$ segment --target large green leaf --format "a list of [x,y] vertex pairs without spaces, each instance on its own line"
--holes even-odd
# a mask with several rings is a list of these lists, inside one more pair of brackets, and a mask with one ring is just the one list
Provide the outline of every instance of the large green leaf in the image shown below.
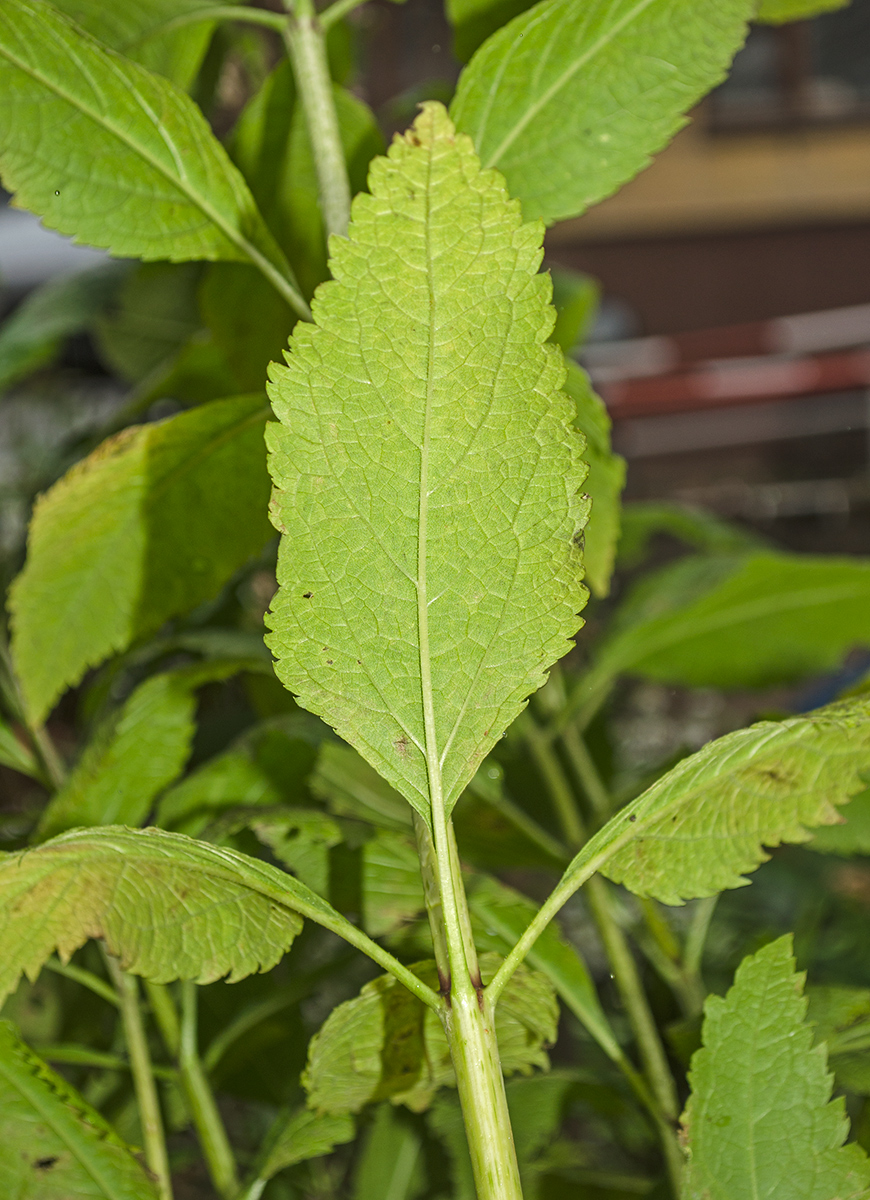
[[595,596],[602,597],[608,595],[620,533],[621,493],[625,482],[626,464],[622,457],[611,452],[611,422],[604,404],[592,389],[587,374],[573,362],[568,361],[565,389],[576,405],[575,425],[586,437],[585,458],[590,468],[584,488],[593,501],[584,534],[584,562],[588,583]]
[[694,1055],[690,1076],[692,1091],[684,1118],[690,1156],[685,1185],[686,1200],[752,1200],[789,1195],[797,1200],[862,1200],[870,1195],[870,1166],[863,1151],[855,1144],[843,1145],[849,1130],[842,1099],[831,1102],[832,1081],[823,1047],[812,1048],[812,1030],[804,1021],[808,1002],[803,996],[803,977],[796,974],[790,934],[744,960],[725,999],[713,996],[706,1001],[703,1034],[704,1048]]
[[425,817],[431,797],[449,810],[487,752],[544,679],[546,668],[569,648],[585,598],[577,536],[585,519],[587,503],[576,494],[586,473],[570,430],[571,406],[557,390],[565,375],[557,348],[542,344],[553,326],[546,276],[538,275],[540,227],[524,226],[495,174],[483,173],[467,137],[456,136],[442,106],[430,102],[410,132],[372,165],[372,194],[356,197],[348,240],[334,240],[333,281],[318,290],[315,325],[297,325],[286,367],[274,367],[271,394],[280,425],[269,426],[274,522],[283,531],[278,570],[280,589],[267,620],[282,682],[362,753]]
[[192,83],[200,66],[214,29],[214,21],[203,20],[165,33],[162,27],[173,18],[214,7],[210,0],[136,0],[135,4],[115,3],[104,0],[52,0],[53,4],[93,36],[108,46],[154,71],[167,76],[181,87],[186,88]]
[[433,992],[299,880],[267,863],[232,850],[157,829],[134,830],[111,826],[67,832],[33,850],[0,855],[0,1001],[14,989],[22,972],[32,980],[55,948],[65,960],[90,937],[101,937],[124,967],[158,983],[184,978],[207,984],[227,974],[231,982],[274,965],[291,945],[305,916],[344,938],[400,978],[427,1006],[438,1003]]
[[681,761],[593,836],[571,863],[546,907],[553,914],[571,893],[596,870],[638,894],[674,904],[745,884],[743,876],[768,858],[763,847],[810,840],[812,827],[838,822],[838,807],[864,787],[863,777],[870,769],[870,699],[839,702],[807,715],[778,722],[768,721],[728,734]]
[[502,26],[530,7],[535,0],[446,0],[446,14],[454,30],[454,55],[462,62],[467,62],[479,46]]
[[255,262],[286,290],[290,286],[287,263],[266,227],[243,178],[209,128],[201,112],[187,96],[167,80],[103,47],[43,0],[5,0],[0,11],[0,102],[5,116],[0,133],[0,175],[18,204],[39,214],[48,226],[119,255],[151,260],[223,259]]
[[846,7],[851,0],[761,0],[755,20],[761,23],[778,25],[793,21],[811,18],[824,13]]
[[158,423],[128,429],[110,439],[77,465],[38,501],[31,524],[26,566],[12,587],[10,599],[14,627],[13,654],[28,708],[33,718],[40,721],[66,687],[79,681],[87,668],[126,648],[133,640],[157,629],[166,619],[214,596],[227,579],[265,544],[270,533],[265,514],[268,496],[262,433],[266,411],[261,397],[249,396],[216,402]]
[[760,552],[741,555],[685,558],[644,581],[622,606],[610,633],[600,647],[594,674],[612,678],[620,672],[630,672],[674,684],[723,687],[760,687],[802,677],[837,666],[846,652],[857,645],[870,646],[870,564],[867,560],[803,556]]
[[144,822],[158,793],[180,774],[189,753],[194,733],[195,689],[203,684],[225,678],[239,670],[240,663],[217,661],[155,675],[136,688],[119,711],[113,714],[98,730],[64,785],[54,796],[43,814],[36,834],[41,841],[73,827],[120,824],[135,826]]
[[157,1190],[139,1161],[105,1121],[63,1078],[55,1073],[20,1040],[11,1023],[0,1021],[0,1177],[7,1200],[62,1200],[96,1198],[103,1200],[157,1200]]
[[5,389],[31,372],[53,362],[64,337],[83,331],[117,291],[128,269],[126,265],[112,263],[50,281],[30,294],[4,323],[0,332],[0,390]]
[[[310,1044],[308,1064],[302,1080],[309,1094],[309,1104],[317,1111],[333,1113],[357,1112],[367,1103],[388,1099],[417,1111],[427,1108],[437,1087],[454,1083],[449,1048],[439,1016],[386,975],[367,984],[357,997],[335,1008]],[[522,968],[511,980],[499,1000],[495,1018],[501,1064],[506,1075],[549,1065],[544,1046],[555,1041],[559,1009],[552,988],[543,975]],[[500,960],[495,954],[481,956],[481,976],[487,983]],[[415,965],[416,974],[437,986],[437,971],[433,962]]]
[[451,111],[458,130],[470,134],[485,167],[495,167],[504,174],[511,194],[520,197],[525,215],[550,222],[578,215],[640,171],[686,121],[684,114],[721,79],[746,33],[746,21],[754,14],[754,0],[543,0],[488,39],[462,74]]

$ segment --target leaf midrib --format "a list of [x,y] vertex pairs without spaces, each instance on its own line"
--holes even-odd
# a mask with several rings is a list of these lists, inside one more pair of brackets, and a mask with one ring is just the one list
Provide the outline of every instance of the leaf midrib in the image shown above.
[[[553,98],[570,80],[578,71],[609,45],[624,28],[643,13],[656,0],[638,0],[637,4],[630,10],[593,44],[547,88],[536,101],[532,103],[510,131],[487,159],[484,165],[489,168],[495,167],[503,155]],[[483,141],[483,129],[477,135],[477,141]]]
[[[117,126],[111,120],[71,94],[58,83],[21,60],[0,42],[0,56],[101,127],[147,163],[169,183],[179,191],[239,249],[243,252],[248,259],[258,265],[267,264],[275,271],[279,270],[253,244],[221,216],[202,195],[189,186],[181,176],[175,176],[146,148],[127,134],[127,130],[122,126]],[[126,91],[130,89],[144,116],[149,116],[148,106],[130,80],[117,79],[117,68],[111,64],[116,73],[116,80]],[[110,52],[104,51],[106,58],[110,58]]]

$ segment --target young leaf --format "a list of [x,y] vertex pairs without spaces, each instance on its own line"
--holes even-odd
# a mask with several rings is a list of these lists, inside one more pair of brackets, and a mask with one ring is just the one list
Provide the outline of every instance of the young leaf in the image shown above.
[[626,464],[622,457],[612,452],[610,438],[611,422],[604,404],[592,389],[586,372],[568,360],[565,390],[576,405],[575,425],[584,434],[586,441],[585,458],[590,469],[584,488],[593,501],[584,534],[584,563],[589,586],[597,597],[608,595],[620,534],[621,493],[625,482]]
[[228,578],[265,544],[270,531],[264,514],[268,493],[262,438],[265,410],[261,397],[222,400],[158,423],[129,428],[109,440],[76,466],[38,501],[31,524],[27,563],[12,587],[13,654],[28,709],[34,720],[41,720],[65,688],[78,682],[87,669],[158,628],[167,618],[215,595]]
[[158,793],[180,774],[189,753],[194,733],[195,689],[203,684],[228,677],[239,669],[239,663],[217,661],[152,676],[135,689],[123,706],[97,732],[63,787],[57,792],[42,815],[36,838],[42,841],[73,827],[120,824],[136,827],[145,820]]
[[585,599],[577,535],[585,519],[587,503],[576,494],[586,472],[570,429],[570,406],[557,389],[565,376],[557,349],[543,344],[552,326],[547,277],[538,275],[540,227],[525,226],[494,173],[482,173],[468,138],[456,136],[442,106],[429,102],[410,132],[372,165],[371,194],[356,197],[348,240],[334,240],[333,281],[317,292],[316,325],[295,327],[287,367],[273,367],[272,401],[281,424],[269,426],[274,520],[284,535],[279,556],[279,591],[268,619],[278,675],[304,706],[320,714],[428,819],[430,794],[449,811],[480,762],[545,677],[546,668],[568,649]]
[[18,1200],[67,1200],[71,1197],[93,1197],[102,1200],[157,1200],[157,1191],[142,1165],[99,1113],[22,1042],[9,1021],[0,1021],[0,1174],[6,1196]]
[[50,281],[30,294],[0,328],[0,390],[5,389],[30,373],[52,363],[64,337],[83,331],[114,295],[129,270],[126,264],[112,263]]
[[[314,1110],[331,1113],[357,1112],[367,1103],[388,1099],[419,1112],[427,1107],[436,1089],[454,1082],[448,1045],[439,1016],[386,975],[364,986],[359,996],[336,1007],[310,1043],[308,1064],[302,1080]],[[543,1046],[555,1041],[559,1008],[551,987],[542,975],[525,969],[515,974],[500,998],[496,1013],[496,1029],[502,1068],[507,1075],[549,1065]],[[491,978],[500,959],[495,954],[481,956],[481,973],[485,982]],[[435,963],[423,963],[412,968],[422,979],[437,983]]]
[[809,848],[824,853],[841,855],[846,857],[858,854],[870,856],[870,788],[861,792],[841,808],[840,815],[844,823],[823,827],[815,830],[812,839],[808,844]]
[[870,1193],[870,1163],[856,1144],[843,1145],[849,1130],[842,1099],[831,1102],[832,1081],[823,1047],[812,1048],[812,1031],[804,1020],[807,1004],[803,994],[803,976],[796,974],[790,934],[742,961],[726,998],[710,997],[705,1004],[704,1047],[693,1056],[690,1078],[692,1090],[684,1118],[690,1156],[686,1178],[686,1200],[754,1200],[762,1196],[792,1195],[803,1200],[864,1200]]
[[301,1162],[327,1154],[337,1145],[344,1144],[352,1140],[355,1134],[355,1124],[349,1115],[319,1115],[306,1108],[301,1108],[280,1115],[270,1132],[261,1164],[257,1170],[256,1175],[258,1181],[267,1181],[280,1171]]
[[505,177],[511,194],[520,198],[526,218],[542,217],[547,223],[577,215],[612,192],[646,166],[651,158],[686,122],[685,113],[722,78],[746,34],[746,23],[754,13],[754,0],[543,0],[488,39],[463,73],[450,111],[458,130],[471,135],[484,167],[496,167]]
[[214,21],[202,20],[165,33],[162,27],[173,18],[214,7],[209,0],[139,0],[134,4],[115,4],[100,0],[53,0],[53,4],[94,37],[106,45],[158,73],[166,76],[180,87],[186,89],[192,84],[201,64],[215,27]]
[[849,4],[851,0],[761,0],[755,20],[760,23],[776,25],[809,18],[845,7]]
[[809,840],[811,827],[837,822],[837,808],[863,787],[862,775],[870,771],[870,699],[838,702],[808,715],[777,722],[766,721],[721,737],[681,762],[623,810],[589,841],[568,869],[568,877],[591,865],[637,894],[674,904],[745,884],[743,876],[768,858],[762,847]]
[[270,235],[243,180],[193,102],[167,80],[101,46],[44,0],[4,0],[0,17],[0,103],[6,116],[0,134],[0,173],[17,204],[41,215],[46,225],[118,255],[145,259],[254,261],[287,294],[293,291],[286,260]]
[[857,645],[870,645],[870,561],[761,552],[747,555],[683,559],[642,583],[623,605],[608,637],[602,642],[595,670],[610,677],[624,670],[673,684],[702,687],[760,687],[791,680],[838,666],[844,654]]
[[159,983],[184,978],[207,984],[229,973],[229,982],[272,967],[291,945],[305,916],[328,928],[390,970],[426,1005],[438,1005],[433,992],[302,883],[272,865],[236,852],[157,829],[131,830],[119,826],[67,832],[31,851],[0,855],[0,1001],[14,989],[22,972],[32,979],[55,948],[65,960],[90,937],[101,937],[126,969]]

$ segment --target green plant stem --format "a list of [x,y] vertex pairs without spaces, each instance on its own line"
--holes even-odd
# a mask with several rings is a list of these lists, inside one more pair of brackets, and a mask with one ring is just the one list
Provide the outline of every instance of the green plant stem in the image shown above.
[[611,798],[607,789],[604,785],[584,739],[575,726],[568,725],[562,733],[562,741],[572,767],[598,821],[602,824],[609,818],[612,806]]
[[223,1200],[232,1200],[239,1190],[235,1159],[198,1051],[197,990],[196,983],[184,980],[181,984],[182,1010],[179,1049],[179,1068],[183,1087],[212,1182]]
[[319,14],[319,20],[322,28],[325,32],[337,22],[361,5],[366,0],[333,0],[335,1]]
[[286,21],[283,33],[303,107],[317,174],[321,210],[327,235],[345,236],[349,224],[351,194],[327,56],[324,31],[314,11],[312,0],[293,0],[293,12]]
[[257,8],[234,5],[214,5],[183,13],[149,29],[125,45],[124,50],[128,53],[132,49],[158,36],[162,36],[193,24],[214,21],[236,21],[261,25],[282,33],[285,19],[280,14]]
[[[119,1055],[92,1050],[78,1045],[61,1043],[62,1044],[33,1044],[33,1050],[41,1057],[50,1062],[87,1066],[117,1072],[128,1072],[132,1069],[130,1062]],[[152,1064],[151,1070],[155,1078],[178,1082],[178,1073],[175,1068]]]
[[[675,1128],[679,1110],[675,1085],[658,1031],[631,951],[613,912],[611,900],[605,879],[591,874],[585,884],[588,903],[603,943],[615,981],[634,1033],[646,1077],[661,1113],[657,1125],[669,1175],[676,1195],[680,1194],[684,1163]],[[585,832],[573,792],[553,747],[546,735],[528,714],[524,714],[523,732],[549,791],[567,843],[579,851],[585,839]]]
[[50,958],[45,962],[44,967],[57,974],[70,979],[84,986],[103,999],[116,1007],[120,1007],[120,1003],[116,992],[106,983],[95,974],[71,963],[65,964],[54,958]]
[[685,940],[682,966],[686,977],[693,983],[695,991],[695,1011],[701,1013],[706,993],[701,973],[701,967],[704,948],[710,924],[719,896],[717,895],[697,900],[690,927]]
[[145,980],[145,988],[151,1010],[168,1053],[173,1059],[177,1059],[179,1052],[181,1032],[178,1014],[171,995],[166,985],[155,983]]
[[142,1129],[146,1163],[156,1179],[159,1200],[172,1200],[173,1196],[161,1113],[140,1005],[139,991],[136,979],[122,969],[117,960],[106,952],[105,959],[117,992]]

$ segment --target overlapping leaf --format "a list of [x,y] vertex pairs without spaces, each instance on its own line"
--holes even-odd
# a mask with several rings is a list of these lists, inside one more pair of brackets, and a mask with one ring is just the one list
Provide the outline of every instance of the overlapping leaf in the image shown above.
[[231,851],[158,830],[131,831],[116,826],[68,832],[32,851],[2,855],[0,864],[0,997],[12,991],[23,971],[32,979],[55,948],[66,958],[90,937],[101,937],[126,968],[159,982],[185,977],[205,984],[229,973],[231,981],[273,966],[288,948],[302,925],[297,910],[329,918],[330,908],[294,878],[269,865]]
[[5,116],[0,135],[0,173],[5,187],[15,194],[16,203],[39,214],[48,226],[119,255],[151,260],[226,259],[257,262],[275,277],[289,278],[286,261],[270,235],[242,177],[211,132],[201,112],[188,97],[167,80],[103,47],[44,0],[4,0],[0,16],[0,102]]
[[814,17],[823,13],[846,7],[851,0],[761,0],[755,19],[759,22],[775,25]]
[[553,325],[545,277],[537,275],[541,228],[525,225],[494,174],[482,172],[468,139],[456,135],[441,106],[428,103],[412,130],[371,167],[372,195],[356,197],[348,240],[334,241],[333,281],[318,291],[315,326],[296,326],[286,367],[275,367],[271,395],[280,424],[269,427],[274,521],[284,534],[278,568],[280,588],[269,619],[278,675],[303,704],[323,717],[425,816],[429,813],[430,775],[448,811],[484,756],[544,679],[547,666],[567,650],[585,597],[577,537],[587,506],[577,493],[586,472],[570,430],[571,406],[557,390],[564,376],[557,349],[542,345]]
[[598,870],[640,895],[674,904],[742,885],[744,876],[768,858],[763,847],[810,840],[812,827],[839,821],[838,807],[865,787],[863,776],[870,771],[870,701],[862,699],[836,703],[808,715],[779,722],[765,721],[717,739],[681,762],[612,819],[585,846],[565,873],[565,884],[588,877],[590,870]]
[[[453,1083],[453,1072],[448,1045],[439,1016],[389,977],[383,976],[364,986],[359,996],[336,1007],[312,1041],[303,1082],[309,1094],[309,1103],[315,1110],[332,1113],[356,1112],[369,1102],[388,1099],[417,1111],[427,1108],[436,1088]],[[524,968],[516,973],[501,996],[496,1012],[496,1030],[502,1067],[506,1074],[549,1066],[544,1046],[555,1041],[558,1007],[553,990],[544,976]],[[481,957],[481,975],[487,983],[499,962],[497,955],[487,954]],[[413,967],[420,977],[437,985],[437,973],[434,962]]]
[[848,857],[856,854],[870,855],[870,788],[861,792],[843,806],[840,812],[843,824],[825,826],[815,831],[808,847],[823,853],[830,853]]
[[754,14],[754,0],[543,0],[497,32],[482,46],[462,75],[451,110],[457,129],[471,136],[485,167],[495,167],[504,174],[511,194],[521,199],[525,215],[550,222],[579,214],[640,171],[685,122],[684,114],[721,79],[746,33],[746,23]]
[[842,1099],[830,1103],[833,1079],[827,1070],[824,1047],[812,1048],[812,1030],[804,1021],[807,1003],[802,994],[803,977],[795,973],[790,935],[772,943],[742,963],[726,998],[710,997],[705,1005],[704,1048],[694,1055],[690,1076],[692,1092],[684,1118],[690,1157],[686,1179],[685,1200],[754,1200],[758,1197],[788,1195],[805,1200],[864,1200],[870,1193],[870,1164],[857,1144],[843,1145],[849,1130]]
[[100,1114],[89,1105],[63,1078],[55,1073],[20,1040],[11,1023],[0,1021],[0,1178],[5,1196],[17,1200],[67,1200],[71,1197],[107,1200],[157,1200],[157,1190],[143,1167]]
[[268,1136],[261,1164],[256,1173],[257,1180],[268,1180],[280,1171],[297,1163],[329,1153],[336,1146],[352,1140],[355,1134],[355,1124],[349,1115],[321,1115],[303,1107],[281,1115]]
[[130,428],[105,443],[75,467],[38,501],[31,525],[26,566],[12,587],[13,653],[29,712],[36,721],[43,718],[65,687],[78,682],[85,670],[157,628],[169,617],[215,595],[232,573],[261,548],[270,534],[265,512],[268,490],[262,443],[265,408],[260,397],[242,397],[214,403],[155,424]]

